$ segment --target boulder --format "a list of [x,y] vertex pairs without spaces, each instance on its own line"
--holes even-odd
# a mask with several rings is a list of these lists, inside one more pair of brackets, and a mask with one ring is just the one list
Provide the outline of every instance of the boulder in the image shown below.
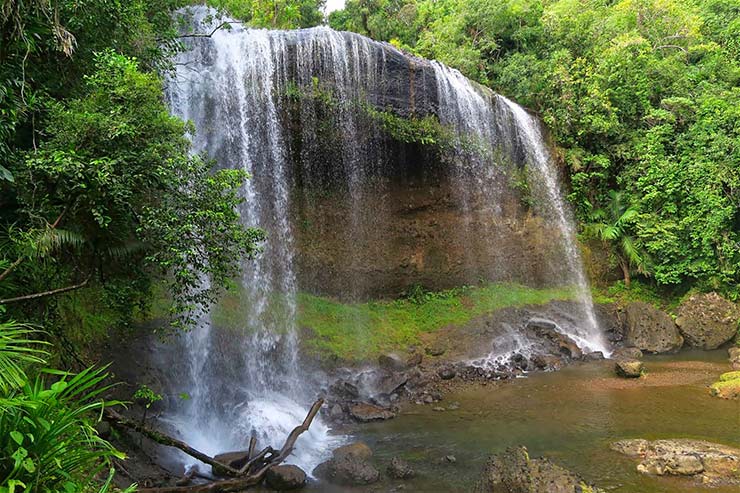
[[359,459],[369,459],[372,457],[373,453],[369,446],[365,443],[360,441],[358,442],[354,442],[340,447],[334,450],[332,454],[334,459],[340,459],[349,456]]
[[594,351],[586,354],[583,357],[585,361],[597,361],[605,359],[603,352],[599,351]]
[[313,474],[332,483],[347,486],[356,486],[372,484],[380,480],[380,472],[370,463],[372,452],[368,446],[362,442],[357,442],[335,449],[332,459],[321,464],[314,469]]
[[456,375],[456,371],[454,367],[448,365],[442,367],[438,369],[437,373],[439,377],[443,380],[448,380],[453,379]]
[[[249,451],[233,451],[214,455],[214,460],[218,462],[229,466],[238,469],[244,466],[248,459]],[[212,471],[213,475],[222,477],[229,476],[229,472],[219,466],[212,466]]]
[[621,347],[614,350],[611,355],[611,359],[619,360],[620,359],[639,359],[643,357],[643,353],[640,349],[633,347]]
[[406,369],[407,365],[406,361],[396,354],[392,353],[388,354],[383,354],[378,357],[378,363],[380,367],[388,370],[395,371],[400,371]]
[[728,352],[730,364],[733,370],[740,370],[740,347],[736,346],[732,346],[734,347],[729,348]]
[[395,413],[382,407],[372,404],[364,402],[361,402],[350,405],[349,409],[349,413],[351,417],[360,422],[367,422],[379,420],[387,420],[395,417]]
[[507,448],[506,452],[490,457],[481,478],[476,484],[473,491],[477,493],[496,493],[500,492],[513,493],[581,493],[587,491],[596,493],[604,491],[585,483],[582,479],[575,474],[543,458],[530,458],[526,447]]
[[637,470],[644,474],[657,475],[661,476],[668,475],[697,477],[705,484],[715,485],[722,484],[740,484],[740,476],[736,473],[740,467],[740,449],[701,440],[685,439],[673,439],[649,441],[639,439],[635,440],[623,440],[612,444],[611,448],[617,451],[639,459]]
[[561,358],[557,356],[545,354],[537,354],[532,357],[532,361],[536,368],[544,370],[557,370],[563,367],[563,362]]
[[394,479],[408,479],[414,476],[415,472],[411,466],[405,461],[397,457],[391,459],[389,466],[388,464],[387,472],[390,477]]
[[617,360],[615,364],[615,371],[618,376],[625,378],[638,378],[641,376],[643,369],[643,365],[641,361],[637,360]]
[[580,359],[582,356],[582,352],[576,343],[568,336],[557,331],[557,325],[550,321],[538,319],[534,319],[527,322],[526,329],[534,331],[538,336],[546,339],[553,343],[558,349],[559,353],[566,357],[573,359]]
[[307,478],[305,472],[297,466],[293,465],[278,465],[270,468],[266,474],[266,482],[269,487],[275,490],[282,491],[298,489],[305,486]]
[[734,303],[725,299],[715,292],[710,293],[693,295],[681,303],[677,311],[676,323],[682,333],[687,345],[708,350],[715,349],[728,342],[737,334],[740,317],[740,308]]
[[641,302],[631,302],[624,308],[624,331],[626,344],[647,352],[656,353],[675,352],[681,348],[684,341],[676,325],[668,314],[647,303]]
[[710,391],[713,396],[725,399],[736,399],[740,398],[740,371],[733,371],[721,375],[719,380],[710,386]]

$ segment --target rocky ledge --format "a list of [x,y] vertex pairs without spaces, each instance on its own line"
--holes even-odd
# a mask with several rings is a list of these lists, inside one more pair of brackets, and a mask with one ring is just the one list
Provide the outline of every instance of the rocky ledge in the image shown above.
[[639,460],[637,470],[641,473],[662,476],[683,476],[692,478],[708,485],[740,485],[740,449],[700,440],[686,439],[671,439],[650,441],[642,439],[630,439],[615,442],[611,445],[611,449]]

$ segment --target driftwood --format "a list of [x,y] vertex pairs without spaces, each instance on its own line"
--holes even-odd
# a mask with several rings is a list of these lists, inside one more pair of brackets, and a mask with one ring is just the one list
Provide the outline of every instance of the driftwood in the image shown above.
[[148,428],[137,422],[128,419],[110,409],[105,409],[105,417],[113,426],[129,428],[163,445],[174,447],[199,460],[214,467],[219,468],[234,477],[230,479],[217,481],[205,484],[149,488],[138,488],[138,493],[226,493],[242,491],[261,482],[269,469],[283,462],[292,452],[298,437],[308,429],[323,404],[323,399],[319,399],[312,406],[302,424],[293,429],[279,451],[268,446],[252,457],[256,444],[255,436],[250,439],[249,450],[246,463],[241,469],[235,469],[229,465],[220,463],[213,458],[191,447],[186,443],[160,432]]

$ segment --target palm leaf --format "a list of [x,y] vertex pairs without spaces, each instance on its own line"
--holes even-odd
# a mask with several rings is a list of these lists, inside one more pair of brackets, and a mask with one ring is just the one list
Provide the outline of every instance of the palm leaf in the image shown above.
[[0,389],[5,395],[12,389],[22,386],[27,380],[25,372],[26,367],[35,364],[41,364],[45,363],[44,357],[48,354],[39,347],[45,343],[31,337],[40,331],[12,322],[0,323]]

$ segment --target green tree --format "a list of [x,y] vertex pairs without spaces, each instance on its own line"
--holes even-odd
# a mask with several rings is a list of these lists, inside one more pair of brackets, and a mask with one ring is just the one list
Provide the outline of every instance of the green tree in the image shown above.
[[648,257],[641,240],[630,232],[639,216],[638,208],[629,203],[625,193],[612,190],[608,194],[609,200],[604,208],[595,209],[591,214],[592,222],[584,224],[584,232],[587,236],[599,239],[610,247],[610,251],[616,256],[618,265],[622,271],[625,286],[629,287],[631,283],[631,269],[635,269],[641,274],[646,275],[650,274]]

